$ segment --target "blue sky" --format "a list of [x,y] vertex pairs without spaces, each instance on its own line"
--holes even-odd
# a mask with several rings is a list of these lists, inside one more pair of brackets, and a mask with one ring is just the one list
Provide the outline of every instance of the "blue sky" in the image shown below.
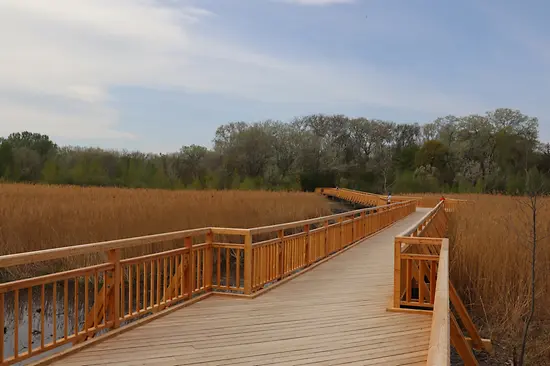
[[546,98],[550,91],[550,33],[544,17],[550,12],[550,2],[537,1],[336,0],[116,0],[5,0],[0,3],[1,42],[11,51],[0,55],[0,135],[23,129],[49,134],[58,143],[158,152],[174,151],[187,143],[209,145],[218,125],[232,121],[253,121],[270,118],[284,120],[311,113],[336,113],[405,122],[429,122],[440,115],[480,113],[499,107],[519,108],[527,114],[539,117],[542,140],[550,141],[550,110]]

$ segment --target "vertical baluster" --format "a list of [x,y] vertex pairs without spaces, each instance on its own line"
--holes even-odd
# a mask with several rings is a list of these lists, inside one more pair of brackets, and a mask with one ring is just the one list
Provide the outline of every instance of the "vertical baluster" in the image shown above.
[[206,288],[207,283],[206,282],[206,277],[207,279],[206,273],[208,269],[206,267],[206,249],[204,249],[201,251],[202,255],[202,271],[201,275],[202,287],[200,288]]
[[172,300],[171,290],[172,284],[172,267],[173,269],[172,262],[172,256],[171,256],[167,258],[168,264],[168,283],[164,286],[167,288],[168,292],[167,300]]
[[257,268],[257,287],[261,286],[262,285],[263,275],[263,262],[264,254],[263,247],[259,247],[257,251],[258,255]]
[[144,262],[143,265],[143,310],[146,311],[147,307],[147,297],[148,293],[147,284],[148,283],[147,278],[147,262]]
[[199,290],[201,287],[200,277],[201,267],[201,250],[199,249],[195,251],[195,264],[196,273],[194,273],[195,283],[194,289],[192,290]]
[[241,251],[240,249],[236,249],[236,271],[235,286],[236,288],[240,288],[240,263]]
[[226,248],[226,288],[229,289],[230,285],[230,262],[231,250],[228,248]]
[[163,290],[163,297],[165,304],[167,299],[166,296],[167,277],[167,259],[165,256],[163,259],[163,286],[162,284]]
[[159,257],[157,260],[156,266],[157,270],[156,279],[157,279],[157,283],[156,296],[157,294],[156,306],[158,307],[160,306],[161,298],[161,277],[160,268],[161,266],[160,261],[161,261]]
[[68,279],[65,279],[64,282],[64,339],[67,340],[68,338]]
[[221,253],[222,249],[223,248],[219,247],[217,249],[217,285],[221,287]]
[[52,312],[53,322],[53,344],[57,344],[57,282],[53,282],[53,292],[52,296],[53,306]]
[[150,265],[150,303],[151,309],[153,309],[155,305],[155,300],[154,281],[155,276],[154,275],[155,260],[151,260]]
[[425,262],[421,260],[418,261],[419,267],[419,276],[418,280],[419,290],[419,302],[421,305],[424,304],[424,297],[425,293],[424,288],[425,284],[424,275],[424,268]]
[[310,248],[311,244],[310,240],[310,226],[308,223],[306,226],[305,224],[303,229],[305,233],[304,242],[304,250],[305,254],[304,259],[304,266],[308,266],[310,262]]
[[17,358],[19,353],[19,290],[17,289],[15,290],[14,291],[14,357]]
[[257,269],[259,256],[258,258],[258,248],[253,248],[252,251],[252,287],[253,291],[256,288],[258,272]]
[[132,275],[133,269],[133,264],[129,264],[128,267],[128,276],[129,280],[128,287],[128,312],[129,316],[132,316],[133,312],[133,305],[132,307],[133,299],[133,295],[132,291],[133,285]]
[[78,278],[75,277],[74,282],[74,331],[75,337],[78,336],[79,327],[78,314],[78,286],[79,288],[78,282]]
[[96,328],[97,330],[98,324],[98,316],[99,316],[97,307],[98,305],[99,297],[100,295],[98,287],[98,271],[94,271],[94,286],[93,291],[94,295],[93,304],[93,320],[94,328]]
[[84,329],[84,333],[86,334],[88,330],[88,316],[89,296],[89,275],[85,273],[84,282]]
[[3,329],[5,329],[4,324],[4,313],[5,309],[4,302],[4,293],[0,293],[0,362],[1,364],[4,360],[4,333]]
[[120,279],[121,287],[121,294],[120,299],[121,305],[120,303],[121,315],[122,318],[126,317],[125,312],[126,312],[125,305],[125,298],[126,294],[125,287],[125,280],[124,276],[126,268],[125,266],[121,266],[121,281]]
[[181,254],[180,257],[180,264],[181,262],[180,269],[180,281],[181,293],[181,297],[184,297],[185,291],[185,279],[184,272],[185,274],[184,258],[184,254]]
[[269,270],[269,279],[270,281],[274,280],[275,276],[275,264],[276,260],[275,249],[277,248],[277,244],[271,244],[270,247],[270,251]]
[[107,280],[107,273],[105,270],[103,273],[103,284],[102,288],[103,298],[103,304],[102,311],[103,323],[106,327],[107,320],[106,316],[107,300],[107,294],[106,290]]
[[135,292],[136,308],[136,314],[138,314],[139,313],[141,309],[140,300],[140,284],[141,280],[140,269],[140,263],[136,264],[136,288]]
[[27,319],[28,331],[27,348],[28,354],[32,354],[32,340],[33,336],[32,331],[33,322],[32,303],[32,287],[28,288],[27,298],[28,320]]
[[[41,336],[40,334],[41,340],[41,346],[42,350],[44,348],[45,338],[45,284],[42,284],[41,289],[41,297],[40,318],[40,328]],[[1,306],[0,310],[2,310]]]
[[259,248],[259,252],[258,271],[258,286],[262,286],[264,282],[265,274],[265,246],[263,246]]
[[257,248],[252,248],[251,253],[251,287],[252,291],[254,290],[255,286],[255,281],[256,283],[255,276],[257,275],[255,270],[256,266],[256,262],[257,258],[256,252]]
[[265,259],[264,263],[265,267],[264,271],[265,275],[265,280],[264,278],[265,283],[266,283],[270,282],[271,278],[271,250],[273,245],[271,244],[270,244],[265,247]]
[[406,302],[411,302],[412,290],[412,260],[410,259],[405,260],[406,266]]

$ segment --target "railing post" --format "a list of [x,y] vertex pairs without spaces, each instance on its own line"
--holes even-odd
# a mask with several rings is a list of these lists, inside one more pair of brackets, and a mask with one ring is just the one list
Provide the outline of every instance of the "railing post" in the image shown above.
[[253,261],[252,240],[252,236],[250,232],[245,234],[244,249],[244,293],[249,296],[252,292],[252,275],[253,275],[252,271]]
[[194,287],[194,265],[193,246],[192,237],[184,237],[184,245],[188,250],[188,254],[187,258],[188,258],[187,266],[185,267],[185,271],[184,278],[186,282],[187,292],[187,298],[191,300]]
[[394,244],[394,285],[393,308],[400,308],[401,298],[401,260],[400,256],[401,252],[401,242],[396,237]]
[[352,242],[355,242],[355,233],[356,235],[355,224],[356,220],[355,219],[355,215],[356,214],[352,215],[352,219],[351,228],[352,234],[351,236]]
[[325,232],[324,239],[325,257],[328,257],[329,253],[329,242],[328,233],[329,233],[328,229],[329,223],[327,219],[324,223],[324,228]]
[[339,241],[338,246],[339,250],[341,250],[343,246],[343,234],[344,236],[343,227],[343,222],[344,218],[340,217],[338,220],[339,226],[338,224],[339,230]]
[[305,241],[305,265],[308,266],[310,262],[310,252],[309,254],[310,248],[310,226],[309,224],[305,224],[303,229],[306,234]]
[[[120,300],[121,278],[120,249],[113,249],[108,252],[108,258],[109,262],[113,264],[114,268],[112,273],[112,277],[109,282],[112,289],[112,295],[109,299],[108,307],[107,312],[109,319],[113,321],[113,328],[118,328],[120,325]],[[109,293],[111,289],[107,288],[107,293]]]
[[[212,244],[213,242],[213,233],[210,229],[206,235],[206,245],[207,243],[206,252],[206,258],[204,266],[205,276],[205,288],[208,292],[212,287],[213,263],[213,248]],[[226,280],[229,281],[229,278]]]
[[279,259],[279,267],[278,269],[280,278],[284,277],[284,268],[285,270],[284,261],[284,245],[283,241],[284,235],[284,230],[280,230],[278,231],[279,245],[278,244],[279,249],[278,253]]
[[364,211],[362,211],[360,215],[361,231],[360,235],[360,239],[363,239],[365,236],[366,238],[366,212]]

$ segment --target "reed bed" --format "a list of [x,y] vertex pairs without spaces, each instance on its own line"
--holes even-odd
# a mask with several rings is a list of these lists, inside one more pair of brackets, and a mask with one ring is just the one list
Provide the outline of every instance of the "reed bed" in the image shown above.
[[[451,220],[449,224],[451,271],[451,280],[470,310],[485,337],[490,337],[497,345],[497,359],[504,362],[519,353],[524,324],[530,310],[531,288],[531,256],[533,225],[532,210],[528,208],[529,198],[480,194],[448,194],[445,198],[455,198],[473,201],[473,205],[464,205]],[[538,238],[535,265],[535,278],[536,312],[531,327],[527,349],[527,364],[550,366],[550,197],[539,197],[537,204],[536,230]],[[424,204],[435,204],[441,199],[441,194],[422,194]]]
[[[475,205],[468,205],[459,211],[450,226],[451,252],[451,277],[453,282],[460,290],[464,299],[470,306],[486,334],[504,345],[509,356],[520,351],[520,341],[526,319],[530,309],[531,289],[531,259],[533,224],[532,210],[528,206],[528,198],[502,196],[479,195],[467,197],[475,201]],[[546,365],[550,364],[550,223],[550,197],[538,199],[537,207],[536,230],[538,238],[535,265],[535,286],[536,308],[530,333],[528,348],[528,364]]]
[[[245,191],[174,191],[137,189],[97,188],[17,184],[0,184],[0,255],[81,244],[210,226],[247,228],[305,219],[330,214],[329,202],[316,194],[295,192]],[[61,262],[40,264],[31,267],[15,268],[1,274],[4,280],[40,274],[95,263],[103,258],[88,256],[84,258],[71,258]],[[128,256],[137,256],[151,252],[152,248],[136,247]],[[177,243],[168,243],[172,246]]]

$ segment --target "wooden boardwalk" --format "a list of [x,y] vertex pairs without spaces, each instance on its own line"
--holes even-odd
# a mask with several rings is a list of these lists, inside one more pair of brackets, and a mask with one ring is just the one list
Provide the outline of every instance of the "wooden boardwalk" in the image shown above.
[[392,300],[393,284],[394,237],[420,220],[427,210],[420,208],[415,213],[306,273],[254,299],[214,296],[91,346],[58,361],[53,365],[184,365],[197,364],[220,365],[326,365],[346,364],[367,365],[426,365],[432,319],[430,315],[387,312]]

